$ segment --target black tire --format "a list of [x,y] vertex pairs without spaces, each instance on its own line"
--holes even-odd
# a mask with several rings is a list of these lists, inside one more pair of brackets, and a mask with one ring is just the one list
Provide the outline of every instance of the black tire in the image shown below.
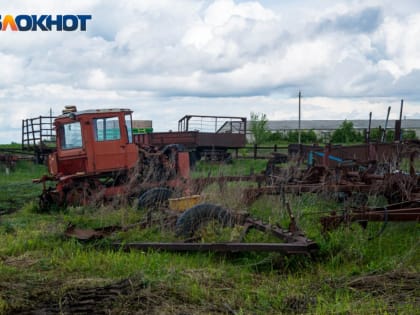
[[197,162],[201,160],[201,153],[200,155],[199,151],[193,150],[195,151],[190,151],[189,154],[190,165],[191,169],[194,169]]
[[172,196],[173,192],[173,191],[167,188],[163,187],[157,187],[148,190],[142,194],[141,195],[138,200],[138,208],[146,208],[157,207],[167,202],[170,197]]
[[192,236],[203,224],[213,220],[216,220],[224,226],[233,226],[233,218],[229,211],[217,205],[207,203],[203,203],[195,206],[185,211],[178,219],[176,223],[176,236],[182,236],[187,238]]
[[170,144],[165,146],[164,146],[161,151],[165,154],[170,154],[173,150],[179,152],[184,152],[185,150],[185,146],[181,144]]

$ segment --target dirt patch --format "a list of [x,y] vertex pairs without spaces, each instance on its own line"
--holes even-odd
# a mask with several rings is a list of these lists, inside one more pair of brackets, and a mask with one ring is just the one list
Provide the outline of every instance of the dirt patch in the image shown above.
[[232,312],[227,305],[213,305],[205,303],[196,303],[180,293],[163,284],[151,285],[139,278],[135,277],[105,284],[103,279],[81,279],[63,283],[39,283],[30,285],[21,283],[9,283],[0,285],[0,297],[8,303],[4,314],[41,314],[45,315],[54,314],[162,314],[177,314],[181,315],[198,314],[228,314]]
[[375,274],[359,276],[348,279],[338,279],[325,281],[335,292],[337,289],[352,290],[355,294],[355,300],[359,295],[361,300],[369,296],[376,298],[383,303],[382,307],[391,313],[397,313],[400,308],[407,304],[411,305],[414,309],[420,309],[420,273],[416,272],[398,270],[394,270],[383,274]]
[[392,304],[399,303],[410,300],[420,307],[420,274],[418,273],[395,271],[380,275],[370,275],[353,278],[347,284],[348,287],[358,291],[364,291],[376,296],[380,295],[386,297],[386,300]]
[[14,267],[21,268],[25,268],[29,267],[38,263],[39,259],[31,256],[32,255],[27,254],[23,254],[23,255],[15,257],[9,257],[4,260],[3,259],[3,264]]

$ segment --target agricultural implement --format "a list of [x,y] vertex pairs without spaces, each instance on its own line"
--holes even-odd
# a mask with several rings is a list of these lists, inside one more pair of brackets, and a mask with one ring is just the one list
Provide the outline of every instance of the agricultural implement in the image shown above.
[[14,149],[10,148],[3,148],[1,149],[0,150],[0,165],[2,165],[8,169],[13,170],[16,165],[17,162],[21,160],[31,160],[33,155],[29,153],[22,150]]
[[[247,188],[244,193],[244,203],[251,203],[262,195],[277,195],[309,193],[315,193],[334,198],[338,201],[345,202],[345,210],[338,214],[335,210],[328,216],[321,217],[321,222],[324,231],[335,228],[344,223],[359,222],[364,228],[369,221],[381,221],[385,224],[391,221],[420,221],[420,174],[415,171],[415,162],[420,153],[420,143],[414,140],[405,142],[385,143],[374,143],[352,146],[329,146],[312,148],[307,145],[299,154],[308,160],[306,169],[295,167],[280,167],[273,163],[269,163],[265,172],[266,185],[255,188]],[[381,207],[367,207],[369,195],[380,195],[386,198],[389,205]],[[407,159],[409,168],[408,173],[398,170],[403,157]]]
[[8,169],[13,169],[15,166],[19,158],[15,155],[10,154],[8,153],[4,153],[0,152],[0,164],[4,164],[7,170]]
[[361,224],[365,227],[368,221],[377,221],[386,223],[390,221],[420,221],[420,198],[419,200],[407,201],[380,207],[364,207],[352,209],[347,209],[341,214],[333,212],[328,216],[321,217],[321,222],[324,231],[330,230],[336,228],[342,224],[349,224],[353,222],[357,222]]
[[[278,166],[274,163],[268,163],[265,172],[265,185],[255,188],[247,188],[244,193],[244,202],[248,204],[253,202],[260,196],[265,194],[272,195],[277,195],[289,193],[297,194],[306,193],[328,194],[340,200],[351,198],[356,199],[360,202],[367,201],[368,195],[383,195],[391,204],[411,200],[420,199],[420,178],[414,169],[414,162],[420,151],[420,145],[415,141],[410,142],[386,144],[369,144],[353,146],[337,146],[315,147],[312,151],[307,147],[303,149],[300,156],[296,158],[299,162],[304,157],[308,161],[306,169],[296,166]],[[400,172],[399,167],[402,157],[409,159],[409,172]]]
[[[66,236],[85,241],[99,239],[119,231],[125,231],[138,227],[145,228],[154,224],[163,224],[166,231],[173,229],[178,237],[183,237],[184,241],[170,242],[112,242],[113,248],[127,250],[146,250],[150,249],[182,252],[189,251],[241,252],[249,251],[260,252],[277,252],[288,255],[295,254],[311,255],[318,251],[318,245],[313,241],[307,238],[298,227],[294,218],[289,209],[290,221],[289,227],[285,229],[277,225],[272,225],[250,217],[247,212],[235,212],[214,204],[202,203],[192,207],[181,214],[179,212],[168,209],[160,209],[164,216],[154,220],[148,220],[125,227],[117,226],[112,226],[96,229],[80,229],[73,225],[69,225],[65,232]],[[242,232],[228,242],[202,242],[200,232],[201,228],[211,221],[226,227],[240,227]],[[253,229],[272,235],[281,242],[250,243],[244,241],[248,232]]]

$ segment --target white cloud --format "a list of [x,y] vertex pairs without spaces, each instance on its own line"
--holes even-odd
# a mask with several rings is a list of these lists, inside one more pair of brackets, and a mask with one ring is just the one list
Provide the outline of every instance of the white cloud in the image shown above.
[[1,71],[0,80],[0,86],[12,84],[20,81],[24,74],[24,61],[19,57],[9,54],[4,54],[0,52],[0,67]]
[[270,20],[275,18],[275,14],[270,10],[264,8],[260,3],[256,2],[248,2],[237,4],[232,0],[216,0],[207,8],[204,19],[205,23],[214,26],[223,26],[228,23],[231,18],[236,16],[248,19],[255,20],[263,21]]
[[411,15],[410,15],[405,19],[398,19],[394,17],[387,18],[378,33],[379,40],[383,41],[385,48],[385,52],[387,55],[387,60],[384,60],[385,64],[397,79],[403,75],[407,75],[412,71],[416,69],[420,69],[420,43],[417,38],[420,38],[420,13],[416,13]]
[[107,76],[105,72],[100,69],[94,69],[89,72],[87,77],[86,84],[88,88],[99,89],[104,89],[110,86],[111,81],[110,80]]
[[[383,112],[389,104],[407,98],[406,116],[419,114],[420,46],[420,5],[402,1],[396,9],[392,1],[327,0],[322,2],[302,1],[179,0],[175,2],[168,0],[125,0],[113,2],[102,0],[87,1],[21,0],[0,4],[0,14],[92,14],[92,20],[87,23],[87,32],[0,32],[0,142],[8,142],[11,128],[19,128],[22,118],[47,114],[51,107],[57,114],[65,104],[76,104],[82,109],[101,107],[131,107],[136,110],[136,116],[155,120],[158,129],[176,129],[176,121],[186,113],[248,116],[250,111],[267,113],[270,118],[296,118],[295,97],[299,89],[303,90],[306,103],[304,117],[323,118],[366,117],[369,110]],[[16,132],[15,141],[19,139],[21,133]]]

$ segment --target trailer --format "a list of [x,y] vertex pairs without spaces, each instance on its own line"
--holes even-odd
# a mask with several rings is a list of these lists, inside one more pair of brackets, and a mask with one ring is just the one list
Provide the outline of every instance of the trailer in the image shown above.
[[218,116],[186,115],[178,121],[178,131],[158,132],[139,134],[134,135],[135,142],[140,145],[149,146],[154,146],[158,148],[162,148],[168,145],[176,143],[186,148],[190,153],[190,159],[194,162],[202,158],[213,161],[225,161],[231,159],[231,154],[227,151],[230,149],[236,150],[245,147],[246,143],[246,130],[247,119],[244,117]]
[[[34,161],[38,164],[42,164],[46,162],[48,155],[56,150],[55,143],[56,143],[55,136],[56,136],[53,122],[56,116],[53,116],[51,110],[49,116],[40,116],[32,118],[22,119],[21,138],[22,139],[21,146],[21,151],[28,153],[34,157]],[[66,106],[72,108],[72,106]]]

